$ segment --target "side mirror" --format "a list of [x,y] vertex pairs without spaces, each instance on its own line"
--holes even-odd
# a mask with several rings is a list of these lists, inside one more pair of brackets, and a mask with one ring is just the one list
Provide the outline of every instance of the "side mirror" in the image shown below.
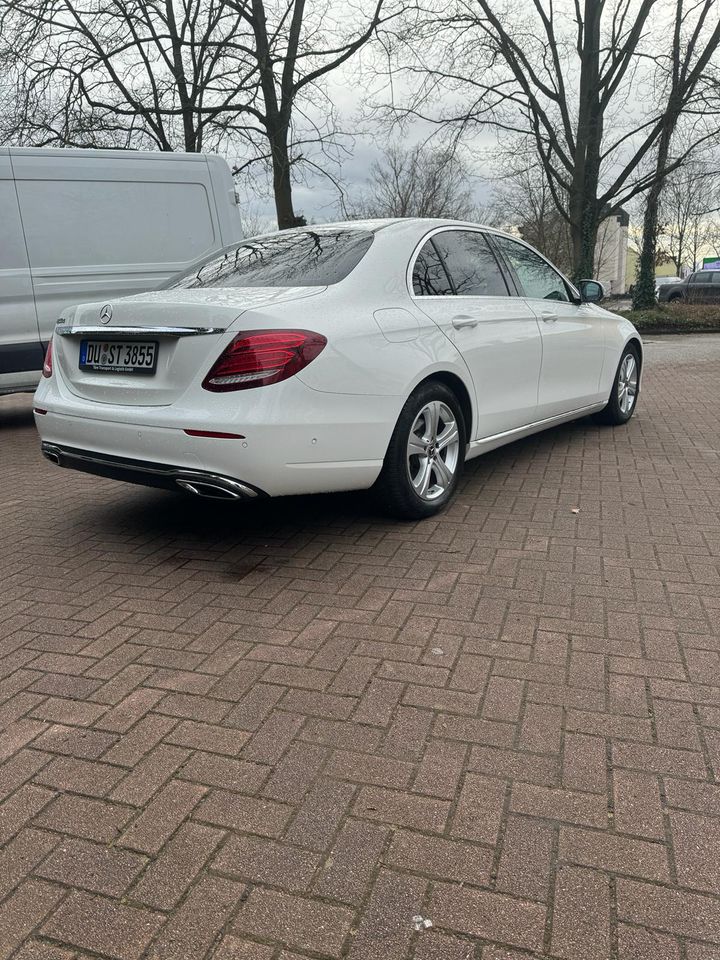
[[603,286],[600,282],[593,280],[581,280],[579,284],[579,289],[581,296],[582,302],[592,303],[601,301],[605,294]]

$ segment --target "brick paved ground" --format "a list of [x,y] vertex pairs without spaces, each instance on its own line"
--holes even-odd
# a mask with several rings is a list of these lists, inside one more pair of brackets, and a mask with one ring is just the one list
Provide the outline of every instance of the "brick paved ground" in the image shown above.
[[[53,960],[100,956],[128,960],[321,960],[519,960],[533,956],[586,960],[709,960],[720,957],[720,417],[720,337],[650,343],[645,395],[631,427],[614,431],[585,421],[503,449],[470,465],[456,505],[440,520],[407,526],[379,520],[361,498],[345,497],[291,500],[236,511],[58,470],[40,459],[27,397],[0,401],[0,722],[0,959]],[[415,914],[432,919],[432,928],[414,931]]]

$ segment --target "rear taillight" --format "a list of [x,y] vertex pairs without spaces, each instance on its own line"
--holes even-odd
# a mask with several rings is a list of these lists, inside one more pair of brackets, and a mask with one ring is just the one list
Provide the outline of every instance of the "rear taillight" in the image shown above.
[[238,334],[217,360],[202,383],[204,389],[215,392],[233,391],[276,383],[295,375],[317,357],[327,343],[325,336],[306,330],[254,330]]
[[52,340],[49,341],[46,351],[42,371],[43,377],[48,378],[52,376],[53,369],[52,358]]

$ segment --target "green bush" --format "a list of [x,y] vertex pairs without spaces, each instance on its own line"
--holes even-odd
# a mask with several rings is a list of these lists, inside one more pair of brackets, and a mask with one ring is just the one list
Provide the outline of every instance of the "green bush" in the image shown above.
[[720,304],[698,305],[681,303],[657,304],[653,308],[638,310],[619,311],[620,314],[628,319],[641,331],[688,333],[711,331],[720,331]]

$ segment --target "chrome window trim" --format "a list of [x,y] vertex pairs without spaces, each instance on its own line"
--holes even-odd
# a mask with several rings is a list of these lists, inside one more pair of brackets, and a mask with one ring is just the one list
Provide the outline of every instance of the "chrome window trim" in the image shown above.
[[[422,301],[430,298],[425,296],[415,294],[412,282],[412,278],[416,259],[424,244],[434,236],[442,232],[460,230],[471,232],[477,232],[485,236],[507,238],[527,248],[545,262],[568,286],[576,294],[578,305],[582,302],[579,292],[573,283],[567,279],[549,259],[522,239],[511,235],[495,228],[457,222],[459,223],[444,224],[427,232],[415,246],[411,255],[406,272],[406,287],[410,297],[414,301]],[[519,293],[509,291],[508,298],[535,299],[526,297]],[[471,295],[478,299],[492,299],[494,298],[480,295]],[[447,296],[435,295],[436,299],[447,299]]]

